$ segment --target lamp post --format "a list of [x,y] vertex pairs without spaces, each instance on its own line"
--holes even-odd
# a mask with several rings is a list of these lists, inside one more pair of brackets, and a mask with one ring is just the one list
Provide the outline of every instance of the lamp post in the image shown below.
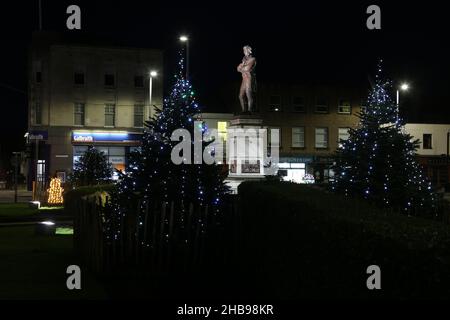
[[21,154],[21,152],[13,152],[14,158],[14,203],[17,203],[18,201],[18,189],[17,191],[18,177],[19,161]]
[[397,106],[399,106],[400,100],[400,91],[408,91],[409,89],[409,84],[405,83],[401,84],[399,88],[397,90]]
[[179,39],[180,41],[186,44],[186,80],[188,80],[189,72],[189,40],[188,36],[184,35],[181,35]]
[[149,76],[149,116],[151,119],[152,115],[152,101],[153,83],[153,78],[157,76],[157,72],[155,71],[150,71]]

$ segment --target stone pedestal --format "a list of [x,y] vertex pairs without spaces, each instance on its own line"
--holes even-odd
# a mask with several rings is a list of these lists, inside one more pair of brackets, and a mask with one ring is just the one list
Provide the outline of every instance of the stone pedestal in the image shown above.
[[228,129],[227,140],[227,160],[229,167],[229,174],[226,182],[230,185],[235,193],[239,184],[247,180],[261,180],[265,178],[264,168],[265,158],[267,155],[267,127],[263,127],[263,120],[256,114],[237,115],[231,120]]

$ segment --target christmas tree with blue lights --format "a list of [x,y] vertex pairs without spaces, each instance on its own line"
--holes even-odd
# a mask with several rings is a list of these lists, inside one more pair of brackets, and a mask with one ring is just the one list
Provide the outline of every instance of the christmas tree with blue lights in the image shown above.
[[[171,157],[172,150],[180,141],[172,141],[171,136],[178,129],[188,130],[192,138],[190,142],[193,146],[194,131],[201,135],[209,131],[206,125],[201,119],[201,110],[196,100],[195,93],[191,84],[184,76],[184,58],[180,58],[177,73],[174,78],[175,82],[168,97],[164,99],[162,109],[157,110],[155,116],[145,123],[145,129],[140,150],[131,154],[126,172],[120,176],[116,191],[113,195],[113,205],[115,216],[126,215],[132,211],[136,213],[136,203],[141,203],[137,213],[142,215],[146,208],[154,208],[164,203],[168,205],[173,202],[177,211],[183,214],[191,205],[203,207],[208,207],[208,211],[212,214],[220,214],[224,196],[229,193],[229,189],[224,182],[225,176],[221,166],[214,164],[210,165],[203,162],[199,164],[191,163],[174,164]],[[202,143],[202,153],[209,147],[213,140]]]
[[360,122],[358,128],[350,129],[348,140],[341,140],[337,153],[337,161],[334,168],[335,174],[335,180],[332,185],[332,189],[347,196],[363,198],[379,206],[393,209],[411,215],[419,215],[431,217],[436,214],[436,198],[430,183],[416,160],[416,151],[419,146],[419,140],[415,140],[412,136],[404,132],[404,123],[399,114],[398,106],[391,96],[392,84],[382,78],[381,60],[380,62],[374,85],[368,97],[366,105],[359,114]]

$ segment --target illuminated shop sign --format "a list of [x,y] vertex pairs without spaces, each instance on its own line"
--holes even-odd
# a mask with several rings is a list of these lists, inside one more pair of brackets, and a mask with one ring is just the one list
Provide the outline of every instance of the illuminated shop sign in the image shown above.
[[128,142],[139,142],[141,138],[140,134],[129,133],[125,132],[72,132],[72,141],[76,143],[89,143],[112,142],[125,143]]
[[48,132],[46,131],[31,131],[28,136],[29,140],[48,140]]
[[293,156],[295,157],[280,157],[279,159],[279,163],[310,163],[314,161],[313,157],[297,157]]

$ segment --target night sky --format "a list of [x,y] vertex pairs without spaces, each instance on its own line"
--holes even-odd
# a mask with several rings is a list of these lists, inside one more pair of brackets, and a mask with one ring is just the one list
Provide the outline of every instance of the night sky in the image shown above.
[[[270,1],[269,5],[260,1],[212,1],[194,4],[193,0],[177,6],[173,1],[124,1],[117,3],[110,1],[43,1],[44,30],[65,32],[67,5],[76,4],[82,8],[82,33],[108,40],[111,44],[165,49],[165,79],[170,78],[179,48],[178,36],[184,32],[191,37],[191,75],[193,83],[199,94],[200,103],[206,104],[213,99],[215,90],[234,81],[239,81],[239,75],[235,69],[242,57],[242,45],[251,45],[258,60],[258,81],[273,82],[295,82],[303,84],[327,83],[331,84],[344,82],[369,85],[368,78],[374,74],[378,58],[383,58],[386,75],[395,81],[408,81],[413,88],[403,99],[404,106],[416,117],[412,121],[450,121],[450,115],[446,109],[450,100],[450,62],[448,14],[442,2],[395,1],[395,3],[365,2],[350,4],[346,1]],[[22,150],[23,136],[26,131],[26,85],[27,49],[33,32],[38,26],[37,0],[29,1],[2,2],[0,24],[2,45],[1,54],[0,90],[2,114],[0,121],[0,152],[4,161],[9,152]],[[379,4],[382,11],[382,30],[370,31],[366,28],[366,7],[371,4]]]

